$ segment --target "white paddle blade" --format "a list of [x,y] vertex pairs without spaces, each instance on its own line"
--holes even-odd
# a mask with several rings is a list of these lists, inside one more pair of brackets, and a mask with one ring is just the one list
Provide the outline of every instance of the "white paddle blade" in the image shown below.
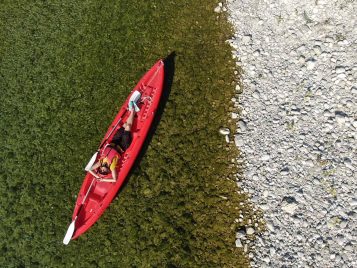
[[140,92],[136,90],[137,91],[134,91],[129,100],[129,104],[130,102],[131,101],[132,101],[136,103],[140,98],[141,97],[141,93]]
[[75,221],[73,221],[70,225],[65,236],[63,240],[63,244],[68,245],[68,244],[70,241],[73,235],[75,228]]
[[94,163],[97,157],[98,152],[96,152],[92,157],[85,168],[85,172],[86,171],[88,172],[90,170]]

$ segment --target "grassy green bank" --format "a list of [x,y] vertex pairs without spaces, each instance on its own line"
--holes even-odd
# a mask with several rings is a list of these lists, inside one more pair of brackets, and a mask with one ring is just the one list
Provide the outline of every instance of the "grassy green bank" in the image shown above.
[[[249,206],[244,206],[247,197],[236,194],[235,182],[230,179],[237,170],[230,162],[237,154],[233,147],[228,146],[218,132],[219,126],[233,124],[229,121],[230,100],[234,93],[234,67],[229,46],[225,42],[231,32],[224,16],[212,12],[218,1],[163,1],[88,1],[2,1],[0,12],[0,198],[0,267],[246,267],[248,262],[242,251],[234,247],[235,233],[250,217]],[[83,168],[98,145],[106,129],[129,92],[144,72],[158,59],[166,56],[176,51],[174,76],[170,94],[160,122],[145,155],[123,190],[97,224],[78,240],[66,247],[62,245],[62,240],[70,220],[77,192],[84,176]],[[243,223],[234,222],[240,209],[245,216]]]

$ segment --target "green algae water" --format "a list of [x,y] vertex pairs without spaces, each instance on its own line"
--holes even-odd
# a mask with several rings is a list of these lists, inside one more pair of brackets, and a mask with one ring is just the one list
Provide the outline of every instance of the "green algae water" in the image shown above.
[[[238,195],[233,175],[238,171],[230,160],[238,155],[232,145],[227,145],[217,131],[222,125],[234,127],[229,120],[229,113],[232,109],[230,101],[234,93],[234,67],[229,46],[225,42],[231,33],[224,14],[213,13],[218,1],[163,1],[104,1],[2,1],[0,11],[0,171],[0,267],[247,267],[249,263],[242,250],[234,247],[235,233],[251,218],[246,196]],[[64,246],[62,241],[71,218],[77,194],[85,174],[83,170],[122,103],[141,76],[160,58],[163,58],[175,51],[172,86],[159,123],[144,156],[115,200],[96,224],[76,241]],[[239,211],[245,215],[243,223],[237,221]]]

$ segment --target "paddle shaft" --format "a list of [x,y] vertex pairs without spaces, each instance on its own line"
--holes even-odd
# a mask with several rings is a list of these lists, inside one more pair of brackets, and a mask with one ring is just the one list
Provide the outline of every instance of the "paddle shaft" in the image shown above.
[[95,180],[95,178],[93,178],[90,186],[89,187],[87,192],[83,200],[82,201],[81,206],[78,211],[74,221],[75,221],[79,214],[83,206],[83,205],[87,198],[90,191]]
[[122,119],[121,117],[116,124],[114,127],[113,125],[113,127],[106,139],[102,142],[98,149],[98,151],[100,150],[103,145],[108,139],[112,133],[116,128],[121,121]]

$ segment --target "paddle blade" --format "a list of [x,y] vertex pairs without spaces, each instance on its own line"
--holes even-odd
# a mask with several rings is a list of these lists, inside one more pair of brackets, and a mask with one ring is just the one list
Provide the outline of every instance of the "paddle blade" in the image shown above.
[[97,151],[92,157],[85,168],[85,172],[86,171],[88,172],[93,165],[97,157],[98,153]]
[[63,244],[68,245],[68,244],[70,241],[73,235],[75,228],[75,221],[73,221],[70,225],[65,236],[63,240]]
[[137,91],[134,91],[130,98],[128,103],[130,103],[132,101],[136,103],[140,98],[141,97],[141,93],[140,92],[136,90]]

